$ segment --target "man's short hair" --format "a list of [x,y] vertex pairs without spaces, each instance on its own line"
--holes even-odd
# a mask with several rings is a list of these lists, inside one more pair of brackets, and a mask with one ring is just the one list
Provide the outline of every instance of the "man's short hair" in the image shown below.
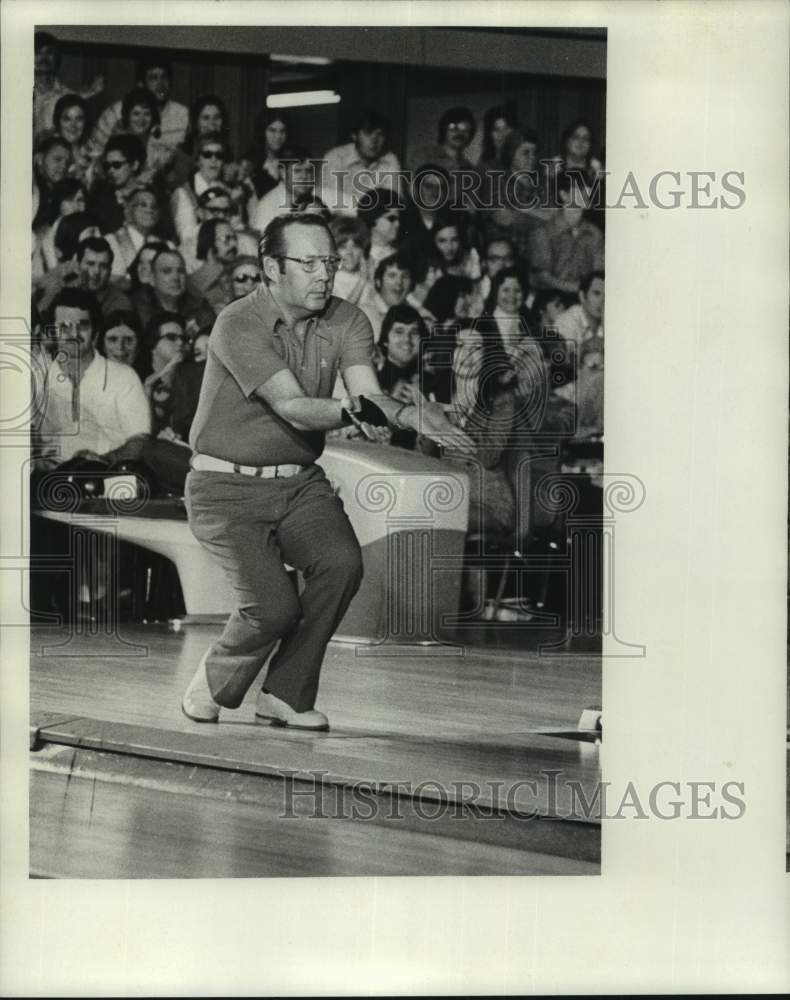
[[118,151],[131,165],[136,162],[139,164],[138,173],[146,163],[146,150],[141,141],[137,136],[129,134],[119,134],[110,137],[105,147],[104,154],[105,158],[110,151]]
[[413,277],[411,261],[405,252],[398,252],[382,259],[376,267],[374,274],[374,285],[377,290],[380,290],[385,272],[390,268],[395,267],[408,273],[413,284]]
[[370,132],[380,129],[388,137],[390,130],[390,121],[385,115],[373,109],[366,109],[356,120],[352,129],[352,135],[360,131]]
[[584,275],[580,280],[579,287],[579,291],[587,295],[593,281],[598,278],[603,282],[605,282],[605,273],[603,269],[594,270]]
[[364,221],[356,217],[344,216],[335,216],[330,223],[330,229],[338,247],[350,240],[367,253],[370,244],[370,232]]
[[298,225],[319,229],[327,234],[334,247],[334,237],[328,224],[321,216],[313,213],[291,213],[277,216],[267,225],[259,242],[258,251],[260,264],[264,282],[268,284],[268,280],[263,267],[264,258],[269,257],[278,259],[281,274],[285,272],[285,264],[282,258],[286,251],[286,235],[288,228]]
[[136,80],[143,82],[148,71],[155,68],[159,68],[164,69],[169,79],[172,80],[172,63],[168,54],[163,51],[152,50],[148,52],[140,57],[137,62],[136,71]]
[[203,261],[207,260],[209,252],[214,249],[216,238],[216,228],[221,225],[230,225],[229,221],[222,219],[211,219],[202,223],[199,228],[196,247],[196,259]]
[[389,308],[383,319],[379,341],[379,347],[385,356],[388,352],[387,337],[395,323],[416,324],[420,338],[426,337],[428,333],[425,321],[421,314],[413,307],[404,302]]
[[183,262],[184,258],[179,250],[163,242],[155,244],[157,248],[155,253],[151,260],[150,265],[153,273],[156,264],[160,257],[166,254],[169,254],[179,256]]
[[476,130],[476,123],[473,115],[470,109],[464,106],[456,106],[449,109],[442,114],[439,120],[438,127],[438,141],[441,145],[444,142],[448,125],[452,122],[465,122],[469,124],[471,129],[471,135],[473,136]]
[[44,135],[36,145],[35,153],[43,157],[54,148],[60,146],[68,151],[70,156],[72,152],[71,147],[67,140],[58,135]]
[[102,330],[103,318],[99,303],[95,295],[86,289],[78,287],[64,287],[56,296],[51,305],[51,315],[54,321],[57,307],[81,309],[89,313],[92,327],[92,334],[95,339]]
[[85,253],[89,251],[98,254],[109,254],[111,264],[114,258],[114,253],[108,241],[103,237],[89,237],[78,243],[76,254],[78,263],[84,258]]

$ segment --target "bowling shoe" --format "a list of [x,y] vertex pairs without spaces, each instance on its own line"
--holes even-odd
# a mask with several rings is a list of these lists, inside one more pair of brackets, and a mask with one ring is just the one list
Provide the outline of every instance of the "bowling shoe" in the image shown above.
[[201,659],[199,666],[182,699],[181,707],[184,714],[193,721],[200,722],[218,722],[220,707],[212,698],[206,674],[206,661],[209,651],[208,649]]
[[273,726],[278,726],[296,729],[324,731],[329,729],[329,721],[324,714],[314,709],[303,712],[297,712],[286,703],[263,689],[259,694],[256,702],[255,717],[263,721],[267,721]]

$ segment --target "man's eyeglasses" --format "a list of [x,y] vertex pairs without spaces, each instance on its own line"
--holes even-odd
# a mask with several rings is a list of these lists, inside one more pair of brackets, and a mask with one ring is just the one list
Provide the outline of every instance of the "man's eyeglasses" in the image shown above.
[[471,125],[467,122],[450,122],[447,126],[448,129],[471,131]]
[[300,264],[305,273],[314,273],[318,270],[320,263],[324,264],[328,272],[335,272],[339,267],[341,262],[341,258],[335,255],[329,256],[295,257],[280,254],[279,259],[291,260]]
[[220,150],[201,150],[200,155],[201,158],[210,159],[216,159],[222,161],[225,159],[225,154]]
[[57,337],[64,338],[78,334],[87,334],[92,333],[92,324],[90,320],[82,320],[72,323],[61,323],[55,326],[55,333]]
[[256,273],[254,274],[238,274],[233,277],[234,281],[242,283],[261,283],[261,275]]
[[104,165],[105,169],[110,170],[120,170],[129,163],[125,158],[120,160],[110,161],[105,160]]

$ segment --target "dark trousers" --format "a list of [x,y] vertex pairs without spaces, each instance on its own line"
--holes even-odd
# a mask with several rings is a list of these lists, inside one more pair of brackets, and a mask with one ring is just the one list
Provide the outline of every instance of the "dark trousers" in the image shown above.
[[[362,563],[360,546],[341,503],[319,466],[312,466],[291,478],[265,479],[230,473],[191,471],[187,477],[185,498],[192,532],[214,558],[234,587],[239,601],[220,638],[213,644],[206,660],[207,679],[215,702],[229,708],[238,707],[279,640],[280,645],[269,665],[265,688],[297,711],[308,711],[314,707],[325,649],[362,581]],[[300,571],[304,580],[304,590],[298,596],[283,563]]]

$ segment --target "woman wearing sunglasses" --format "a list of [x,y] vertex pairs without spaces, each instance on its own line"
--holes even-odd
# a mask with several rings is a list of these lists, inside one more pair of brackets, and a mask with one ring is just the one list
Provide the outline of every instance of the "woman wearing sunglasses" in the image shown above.
[[228,147],[219,135],[208,134],[199,138],[195,144],[195,157],[193,171],[189,181],[175,190],[171,198],[171,211],[177,234],[180,242],[197,227],[199,221],[197,213],[198,198],[206,189],[219,187],[227,189],[223,181],[223,167],[229,157]]

